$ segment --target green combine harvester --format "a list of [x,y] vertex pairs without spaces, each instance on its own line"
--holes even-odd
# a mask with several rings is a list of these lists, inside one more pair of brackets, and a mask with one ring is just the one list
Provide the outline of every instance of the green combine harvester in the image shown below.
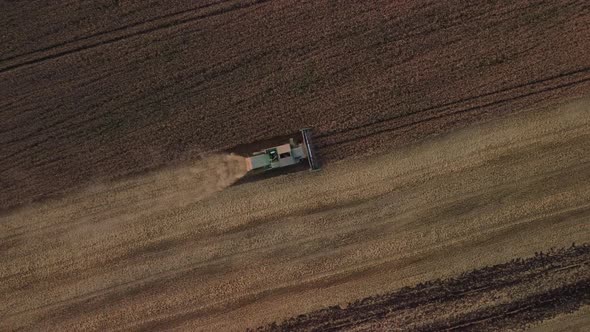
[[289,143],[269,148],[256,152],[250,157],[246,158],[246,163],[248,171],[262,172],[298,164],[307,160],[311,171],[319,170],[320,166],[319,161],[316,156],[312,141],[311,128],[305,128],[300,130],[302,138],[302,143],[297,143],[292,137]]

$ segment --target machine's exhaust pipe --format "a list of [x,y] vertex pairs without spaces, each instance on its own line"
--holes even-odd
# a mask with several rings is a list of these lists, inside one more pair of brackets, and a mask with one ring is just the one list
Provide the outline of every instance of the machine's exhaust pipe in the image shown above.
[[312,133],[311,128],[302,128],[301,132],[303,139],[303,143],[305,147],[305,150],[310,168],[310,172],[311,171],[319,170],[321,167],[320,162],[316,155],[314,145],[313,147]]

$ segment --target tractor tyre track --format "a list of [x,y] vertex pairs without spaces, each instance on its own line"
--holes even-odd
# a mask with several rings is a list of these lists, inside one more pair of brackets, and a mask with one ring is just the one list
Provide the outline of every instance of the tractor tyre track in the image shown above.
[[[421,110],[417,110],[413,112],[402,114],[387,118],[377,120],[354,127],[341,129],[334,131],[321,132],[313,136],[320,139],[338,134],[347,133],[351,131],[367,128],[379,124],[399,119],[408,116],[430,111],[445,110],[450,107],[458,107],[467,102],[477,101],[482,98],[492,96],[517,89],[530,87],[542,83],[546,83],[557,79],[566,78],[573,75],[584,74],[590,72],[590,67],[586,67],[575,70],[567,71],[560,74],[535,80],[493,91],[457,100],[442,104],[431,106]],[[584,82],[587,80],[583,79],[572,83]]]
[[[463,103],[477,101],[477,99],[518,88],[529,87],[540,82],[545,82],[590,71],[590,67],[553,77],[534,81],[514,87],[467,98],[462,100],[442,105],[439,105],[386,119],[376,121],[356,127],[340,130],[337,132],[317,134],[318,149],[326,148],[338,145],[357,142],[381,134],[396,130],[409,128],[419,124],[459,114],[484,110],[491,107],[501,105],[521,99],[548,92],[552,92],[585,83],[590,81],[590,77],[576,80],[572,82],[560,83],[556,85],[518,95],[492,101],[479,105],[463,109],[454,110],[448,106],[457,107]],[[381,128],[373,128],[394,121],[399,121],[416,115],[420,116],[422,113],[426,113],[434,111],[438,113],[430,116],[426,115],[416,120],[397,126]],[[353,137],[347,137],[341,140],[335,139],[325,139],[329,137],[342,134]],[[358,135],[353,135],[356,130],[363,130],[369,132]]]
[[[449,279],[431,281],[411,287],[407,287],[395,292],[359,300],[341,307],[337,306],[297,316],[277,324],[273,324],[256,329],[260,331],[308,331],[312,330],[333,331],[364,331],[387,330],[422,331],[489,331],[511,329],[523,329],[536,322],[560,314],[572,312],[581,306],[590,304],[590,244],[536,254],[533,258],[517,259],[507,263],[475,270]],[[507,292],[514,296],[513,300],[506,299]],[[546,279],[550,285],[538,281]],[[421,316],[423,321],[415,320]]]
[[[131,29],[140,26],[146,25],[150,23],[153,23],[196,11],[218,5],[233,0],[222,0],[197,6],[188,9],[150,18],[141,22],[137,22],[111,29],[106,30],[88,35],[54,44],[27,52],[13,55],[0,59],[0,63],[7,62],[28,56],[55,50],[64,46],[73,45],[75,49],[75,43],[76,43],[103,36]],[[20,63],[16,63],[15,66],[23,65],[22,61]],[[60,53],[59,51],[52,53]],[[44,58],[42,56],[37,58]]]
[[[49,54],[38,56],[32,59],[11,64],[4,67],[0,67],[0,74],[19,69],[26,66],[34,65],[79,52],[81,52],[119,42],[132,38],[175,27],[216,16],[225,14],[235,10],[245,9],[271,0],[227,0],[216,3],[198,6],[193,8],[151,19],[145,21],[80,38],[71,41],[65,42],[17,56],[15,56],[0,60],[0,64],[26,56],[41,53],[49,53]],[[231,5],[222,8],[210,10],[210,12],[198,15],[193,15],[186,18],[178,18],[178,16],[182,16],[220,4],[232,2]],[[87,41],[89,43],[78,46],[76,43]],[[102,41],[93,41],[99,37],[104,37]],[[156,25],[149,28],[150,24]],[[127,31],[137,29],[139,31]],[[110,36],[119,34],[119,36]]]

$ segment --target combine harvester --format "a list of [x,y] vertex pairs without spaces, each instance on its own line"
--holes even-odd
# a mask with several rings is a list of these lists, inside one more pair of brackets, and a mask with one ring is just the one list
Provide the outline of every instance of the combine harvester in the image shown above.
[[247,170],[255,173],[259,173],[281,168],[287,167],[298,164],[307,160],[310,171],[320,170],[319,160],[317,159],[313,145],[311,132],[311,128],[305,128],[300,130],[302,137],[302,143],[297,143],[292,137],[289,143],[269,148],[256,152],[251,156],[246,158],[246,162]]

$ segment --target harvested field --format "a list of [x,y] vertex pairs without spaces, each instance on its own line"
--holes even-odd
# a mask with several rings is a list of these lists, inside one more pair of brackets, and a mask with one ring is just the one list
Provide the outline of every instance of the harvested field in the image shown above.
[[49,3],[38,1],[5,1],[0,4],[0,25],[7,27],[0,36],[0,147],[0,210],[73,190],[90,183],[199,159],[200,155],[291,133],[304,126],[316,127],[321,155],[329,162],[360,153],[386,151],[470,124],[525,108],[548,104],[590,91],[590,4],[581,0],[498,0],[470,3],[461,0],[296,2],[288,0],[165,1],[120,1],[104,0],[85,2],[60,0]]
[[544,321],[529,328],[529,332],[582,332],[589,329],[590,323],[590,306],[587,305],[572,313],[561,315],[557,317]]
[[457,278],[424,283],[412,288],[408,287],[394,293],[368,298],[349,304],[344,308],[338,306],[295,317],[278,325],[274,324],[258,330],[275,331],[337,331],[341,330],[362,331],[398,330],[403,331],[492,331],[528,328],[531,323],[563,312],[568,313],[579,309],[582,304],[590,304],[590,246],[571,248],[567,250],[553,251],[524,260],[515,260],[509,263],[477,270],[464,274]]
[[[586,301],[588,277],[587,245],[553,254],[558,260],[535,260],[504,265],[510,273],[502,273],[502,267],[480,270],[485,266],[493,266],[538,253],[590,242],[590,144],[590,102],[587,98],[556,109],[538,109],[498,119],[399,149],[394,153],[333,163],[319,173],[298,173],[228,188],[212,195],[201,195],[202,186],[181,180],[183,197],[196,196],[177,207],[158,204],[177,192],[165,170],[110,183],[5,213],[0,224],[0,318],[0,329],[107,330],[151,330],[172,328],[214,331],[263,327],[303,314],[387,293],[402,294],[407,286],[428,296],[441,296],[441,304],[462,310],[462,321],[487,314],[507,318],[501,313],[517,311],[530,317],[530,311],[541,310],[538,319],[569,311]],[[452,301],[441,291],[433,295],[417,284],[446,285],[432,280],[454,278],[473,269],[485,274],[490,291],[459,294]],[[233,179],[241,172],[230,162],[223,178]],[[570,296],[567,301],[553,301],[561,290]]]

